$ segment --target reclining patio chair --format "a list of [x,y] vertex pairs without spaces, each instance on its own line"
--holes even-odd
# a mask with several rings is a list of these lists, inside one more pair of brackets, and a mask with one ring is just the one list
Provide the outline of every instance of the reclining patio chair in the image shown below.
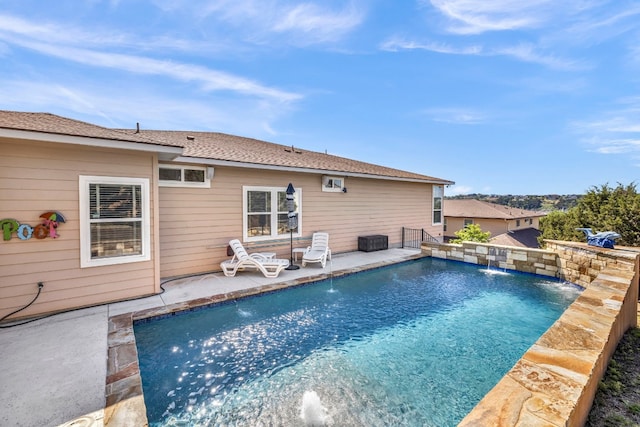
[[267,255],[259,253],[248,254],[242,244],[237,238],[228,242],[233,251],[234,255],[232,259],[223,261],[220,265],[225,276],[232,277],[240,270],[251,269],[256,269],[262,272],[265,277],[272,278],[278,277],[280,272],[289,265],[289,260],[285,259],[279,259],[271,257],[271,254]]
[[324,232],[313,233],[311,246],[308,246],[302,258],[302,267],[309,263],[320,263],[323,269],[325,267],[327,259],[331,259],[331,251],[328,245],[329,234]]

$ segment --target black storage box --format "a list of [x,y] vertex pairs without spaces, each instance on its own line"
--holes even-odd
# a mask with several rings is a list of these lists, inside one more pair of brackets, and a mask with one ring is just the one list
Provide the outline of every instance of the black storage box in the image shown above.
[[372,235],[368,236],[358,236],[358,250],[361,251],[368,252],[380,250],[384,250],[388,249],[388,236],[384,235]]

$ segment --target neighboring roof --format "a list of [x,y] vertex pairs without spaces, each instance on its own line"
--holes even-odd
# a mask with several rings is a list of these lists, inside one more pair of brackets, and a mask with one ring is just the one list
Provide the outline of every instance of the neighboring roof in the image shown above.
[[324,153],[306,150],[298,147],[281,145],[255,139],[214,132],[140,130],[141,134],[156,141],[171,145],[184,147],[183,158],[216,160],[210,164],[237,166],[246,166],[277,169],[281,168],[307,172],[339,173],[354,176],[365,176],[434,183],[445,185],[453,184],[452,181],[363,162]]
[[48,113],[21,112],[0,110],[0,129],[41,133],[68,136],[109,140],[159,145],[166,145],[152,140],[134,131],[126,131],[111,129],[76,120],[63,117]]
[[494,219],[502,219],[509,220],[545,216],[546,214],[542,212],[538,212],[511,207],[473,199],[445,199],[443,208],[445,217],[477,218]]
[[539,244],[537,238],[542,234],[539,230],[532,228],[525,229],[512,231],[498,235],[494,237],[490,238],[490,243],[495,244],[509,246],[513,246],[533,248],[539,248]]

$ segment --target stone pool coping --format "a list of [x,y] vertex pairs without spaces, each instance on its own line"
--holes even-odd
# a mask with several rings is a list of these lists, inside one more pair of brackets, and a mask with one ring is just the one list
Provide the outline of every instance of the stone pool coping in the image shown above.
[[106,402],[104,413],[104,427],[133,427],[148,426],[140,373],[133,325],[135,321],[160,316],[170,316],[183,311],[217,304],[306,284],[339,277],[403,262],[424,258],[425,254],[419,253],[385,261],[381,261],[355,267],[346,268],[328,273],[324,273],[287,280],[192,300],[159,307],[110,316],[108,320],[107,353],[107,373],[105,391]]

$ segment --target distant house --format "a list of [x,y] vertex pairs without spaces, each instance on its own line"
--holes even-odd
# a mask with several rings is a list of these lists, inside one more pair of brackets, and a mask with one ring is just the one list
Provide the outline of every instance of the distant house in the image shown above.
[[445,226],[444,231],[445,240],[455,239],[455,233],[470,224],[476,224],[484,231],[491,232],[491,243],[511,246],[538,247],[537,238],[540,234],[539,227],[539,220],[546,214],[472,199],[447,199],[444,203]]
[[159,293],[162,278],[220,270],[219,263],[227,258],[228,240],[238,238],[250,250],[267,250],[289,259],[291,235],[287,226],[286,187],[293,184],[298,223],[293,232],[294,246],[306,247],[314,231],[328,231],[333,254],[358,250],[358,236],[378,234],[387,235],[389,248],[402,245],[402,227],[422,229],[442,241],[444,187],[452,181],[278,144],[214,132],[163,131],[110,129],[50,114],[0,111],[0,306],[0,317],[26,305],[43,282],[42,294],[21,316],[35,315]]

